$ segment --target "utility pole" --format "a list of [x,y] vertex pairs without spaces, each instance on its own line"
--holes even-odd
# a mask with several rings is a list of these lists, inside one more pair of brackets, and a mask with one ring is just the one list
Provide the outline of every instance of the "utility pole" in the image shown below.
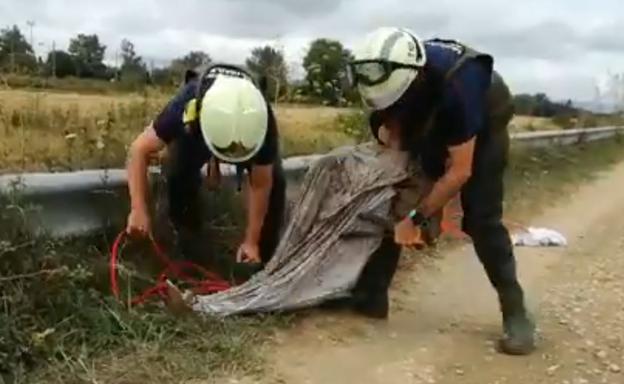
[[52,46],[52,69],[52,74],[53,78],[56,78],[56,59],[57,53],[55,47],[55,42],[53,39]]
[[34,48],[33,29],[34,25],[35,27],[35,22],[31,20],[30,20],[25,23],[29,26],[30,30],[30,42],[31,48],[33,51],[34,54]]
[[11,73],[15,73],[15,39],[13,38],[11,38],[10,47],[10,52],[11,50],[10,56],[11,60],[10,61]]
[[284,47],[282,41],[282,35],[278,34],[275,39],[275,47],[276,51],[280,54],[283,61],[279,63],[273,63],[272,68],[274,72],[275,92],[274,99],[275,99],[274,103],[277,104],[278,102],[280,89],[282,84],[281,83],[281,78],[282,72],[286,72],[286,68],[284,68],[286,57],[285,59]]

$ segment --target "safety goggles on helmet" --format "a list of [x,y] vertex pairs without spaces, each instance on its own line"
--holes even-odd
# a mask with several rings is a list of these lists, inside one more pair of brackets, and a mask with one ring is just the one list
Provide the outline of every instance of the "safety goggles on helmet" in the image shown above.
[[356,86],[360,84],[367,86],[374,86],[382,83],[388,80],[394,71],[398,69],[409,69],[418,70],[423,67],[416,65],[398,63],[384,60],[362,60],[349,63],[349,78],[352,86]]

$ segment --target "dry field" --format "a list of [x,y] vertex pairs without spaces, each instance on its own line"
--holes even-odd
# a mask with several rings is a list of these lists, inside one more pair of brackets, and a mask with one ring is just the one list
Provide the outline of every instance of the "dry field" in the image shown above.
[[[0,144],[0,172],[31,171],[39,170],[54,171],[100,167],[118,167],[123,165],[127,146],[135,135],[153,118],[167,101],[167,95],[150,92],[141,94],[105,95],[87,95],[72,93],[17,91],[0,91],[0,133],[2,137]],[[339,128],[337,121],[338,116],[348,114],[351,110],[326,107],[291,105],[277,105],[276,111],[282,137],[282,146],[285,156],[326,151],[339,145],[346,144],[353,140]],[[516,131],[557,129],[548,119],[520,116],[515,119],[511,127]]]

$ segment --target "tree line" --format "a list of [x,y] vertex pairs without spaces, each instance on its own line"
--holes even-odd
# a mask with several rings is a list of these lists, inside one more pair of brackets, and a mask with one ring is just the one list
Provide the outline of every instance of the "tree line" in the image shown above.
[[[144,59],[136,51],[134,44],[126,39],[122,40],[113,66],[104,64],[107,48],[96,34],[79,34],[70,39],[67,50],[52,48],[45,58],[36,57],[33,48],[16,25],[0,30],[0,72],[34,75],[61,78],[69,76],[88,79],[98,79],[121,82],[135,86],[152,85],[168,87],[179,85],[187,70],[212,63],[213,59],[208,53],[201,51],[192,51],[182,57],[176,58],[166,65],[156,68],[149,68]],[[293,82],[288,78],[289,67],[281,50],[269,45],[253,48],[244,65],[248,70],[267,79],[268,96],[273,100],[308,101],[332,105],[344,105],[359,101],[358,95],[348,84],[346,72],[347,63],[352,57],[352,53],[336,40],[321,38],[311,41],[302,64],[306,75],[303,81]],[[574,117],[581,112],[569,100],[565,103],[551,101],[545,93],[539,93],[534,95],[520,94],[513,97],[517,114],[547,117],[561,116]]]
[[[79,34],[70,39],[67,50],[52,47],[45,58],[37,58],[33,48],[16,25],[0,30],[0,72],[60,78],[71,76],[86,79],[99,79],[141,85],[174,86],[179,85],[187,70],[212,63],[213,59],[208,53],[200,51],[192,51],[182,57],[176,58],[166,65],[156,68],[149,68],[145,60],[137,52],[133,43],[126,39],[121,42],[115,62],[120,62],[113,66],[105,64],[105,57],[108,47],[102,43],[96,34]],[[244,64],[247,69],[260,76],[266,76],[269,96],[274,100],[283,99],[294,101],[309,99],[331,105],[343,105],[356,99],[353,90],[349,89],[346,79],[346,66],[351,54],[339,41],[323,38],[312,41],[302,63],[306,74],[304,81],[290,82],[288,77],[289,67],[281,50],[269,45],[254,48]]]

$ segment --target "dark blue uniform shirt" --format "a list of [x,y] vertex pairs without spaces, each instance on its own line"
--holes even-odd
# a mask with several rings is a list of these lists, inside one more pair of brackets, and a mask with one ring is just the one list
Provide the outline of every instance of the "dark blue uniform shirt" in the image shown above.
[[[426,136],[425,141],[420,143],[418,150],[425,172],[431,177],[435,179],[441,176],[445,171],[445,164],[448,157],[448,147],[455,146],[466,142],[487,129],[487,95],[491,82],[491,70],[478,59],[469,59],[443,84],[438,100],[433,105],[437,105],[437,114],[430,132]],[[441,78],[454,66],[462,53],[452,45],[441,44],[434,42],[427,42],[425,46],[429,70],[435,71]],[[433,113],[433,107],[429,113]]]
[[[486,122],[487,92],[491,82],[491,73],[479,60],[469,60],[461,66],[444,86],[440,108],[438,112],[438,120],[434,130],[443,131],[438,133],[444,136],[446,144],[450,146],[460,144],[469,140],[484,129]],[[456,62],[459,58],[460,52],[451,46],[447,46],[433,42],[427,42],[425,46],[428,64],[432,69],[445,74]]]

